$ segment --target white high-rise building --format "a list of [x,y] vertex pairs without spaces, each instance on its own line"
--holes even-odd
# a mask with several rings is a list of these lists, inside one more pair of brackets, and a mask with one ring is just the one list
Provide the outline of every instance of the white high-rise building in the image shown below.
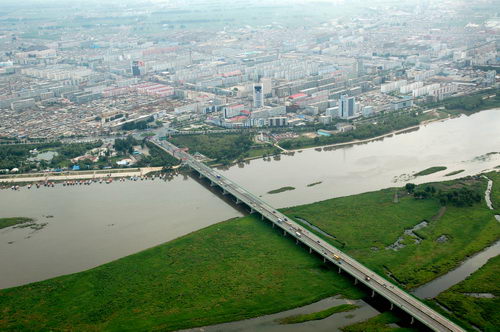
[[264,96],[263,85],[260,83],[255,83],[253,86],[253,104],[254,108],[260,108],[264,106]]
[[339,117],[343,119],[347,119],[351,118],[355,116],[356,105],[355,102],[355,97],[348,97],[348,95],[343,95],[340,97],[339,104]]

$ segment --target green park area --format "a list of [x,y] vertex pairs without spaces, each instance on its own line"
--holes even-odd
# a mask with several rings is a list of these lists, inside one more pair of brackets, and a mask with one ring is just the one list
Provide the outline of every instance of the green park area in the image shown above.
[[[352,279],[337,273],[319,259],[259,218],[253,215],[219,223],[172,241],[87,271],[0,291],[0,330],[14,331],[22,330],[122,331],[155,330],[167,331],[239,320],[282,311],[314,302],[338,294],[346,298],[357,299],[365,295],[353,285]],[[289,208],[282,210],[291,218],[303,218],[336,237],[326,239],[383,276],[407,289],[418,286],[455,267],[467,257],[500,239],[500,226],[494,217],[494,211],[487,209],[484,200],[477,201],[477,195],[484,195],[486,179],[479,177],[469,177],[452,181],[388,189]],[[366,326],[382,331],[393,330],[390,324],[398,321],[390,314],[385,313],[365,322],[346,327],[345,331],[366,331]],[[495,183],[491,197],[496,205],[500,201],[500,176],[496,173],[488,173]],[[404,230],[415,226],[424,220],[428,222],[427,226],[414,231],[419,240],[404,234]],[[396,250],[386,249],[401,237],[404,246]],[[480,328],[488,325],[479,319],[476,323]],[[469,310],[466,302],[456,310]],[[306,320],[321,318],[301,317]]]
[[237,160],[242,160],[248,158],[253,158],[275,154],[280,152],[279,149],[268,144],[258,144],[253,141],[251,133],[232,133],[228,134],[194,135],[184,135],[174,136],[168,140],[178,147],[188,147],[191,154],[198,152],[213,160],[215,163],[219,163],[227,165]]
[[[132,167],[144,167],[148,166],[159,167],[170,167],[179,164],[178,160],[146,140],[139,140],[129,136],[123,139],[117,138],[113,144],[105,144],[101,141],[72,143],[65,143],[58,141],[41,143],[19,144],[0,144],[0,173],[6,173],[14,168],[18,169],[18,173],[25,173],[50,169],[63,170],[71,169],[72,166],[77,165],[80,170],[93,170],[115,168],[122,168],[125,166],[119,166],[115,163],[121,159],[130,158],[134,153],[134,149],[140,147],[147,150],[147,154],[134,155],[135,162]],[[73,162],[72,159],[83,155],[95,157],[95,160],[88,158]],[[44,159],[39,157],[47,153],[51,154],[50,158]]]

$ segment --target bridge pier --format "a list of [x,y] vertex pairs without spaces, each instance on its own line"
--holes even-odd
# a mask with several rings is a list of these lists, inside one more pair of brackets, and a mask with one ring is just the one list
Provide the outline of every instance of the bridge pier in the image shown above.
[[261,220],[264,220],[264,215],[261,214]]
[[240,204],[241,202],[237,197],[236,200],[236,204]]
[[323,263],[326,263],[326,259],[327,258],[323,257]]
[[395,305],[391,302],[390,310],[392,311],[394,306]]
[[222,194],[225,195],[229,194],[228,193],[224,188]]
[[296,240],[296,245],[298,245],[298,241],[299,242],[297,238]]
[[[284,229],[283,234],[283,236],[286,236],[286,231]],[[273,223],[273,225],[274,225],[274,224]]]
[[414,318],[412,315],[410,323],[412,325],[414,322]]
[[212,181],[210,182],[210,186],[212,186],[212,187],[217,185]]
[[309,252],[311,255],[312,251],[312,248],[309,248]]
[[253,214],[255,211],[254,212],[253,208],[250,208],[250,214]]
[[272,228],[275,228],[275,224],[273,222],[272,224]]
[[200,179],[204,177],[203,176],[200,172],[199,174],[199,177]]
[[373,298],[375,296],[375,292],[373,289],[372,292],[371,297]]
[[354,283],[354,285],[357,285],[358,283],[358,279],[355,278]]
[[338,271],[339,275],[341,272],[341,268],[339,266]]

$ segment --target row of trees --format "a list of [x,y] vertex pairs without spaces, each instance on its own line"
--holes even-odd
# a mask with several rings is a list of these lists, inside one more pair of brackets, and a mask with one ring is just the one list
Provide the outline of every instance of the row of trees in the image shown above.
[[386,134],[392,131],[398,130],[409,127],[414,126],[419,124],[419,119],[413,114],[390,114],[381,119],[376,125],[371,123],[358,125],[355,130],[342,133],[335,134],[331,136],[322,136],[314,138],[303,138],[287,140],[279,143],[284,149],[294,149],[311,146],[321,145],[325,145],[341,143],[357,140],[370,138]]
[[210,158],[224,164],[230,163],[234,160],[246,157],[253,144],[251,134],[242,133],[240,134],[226,134],[204,135],[194,135],[176,136],[171,139],[172,143],[178,146],[188,147],[192,153],[197,152],[201,153]]
[[76,157],[84,155],[88,151],[95,148],[102,147],[103,143],[100,139],[99,141],[93,142],[65,144],[61,145],[60,148],[56,149],[58,155],[53,157],[49,164],[50,168],[60,168],[69,166],[70,163],[69,160]]
[[149,127],[149,123],[153,122],[154,121],[154,117],[152,115],[150,118],[149,116],[146,120],[134,122],[129,122],[122,125],[122,129],[125,130],[136,130],[134,129],[142,130],[146,129]]
[[145,140],[145,143],[149,150],[149,156],[142,156],[140,160],[136,164],[135,166],[140,167],[148,166],[157,167],[163,166],[164,167],[169,167],[174,166],[179,164],[179,160],[176,159],[166,152],[162,150],[155,145]]
[[131,135],[130,135],[123,139],[118,139],[120,138],[115,139],[114,148],[118,153],[123,154],[129,154],[133,153],[133,146],[136,146],[142,143],[137,140]]
[[[49,167],[53,168],[64,167],[69,164],[69,159],[71,159],[84,154],[91,149],[102,146],[103,142],[101,141],[86,143],[76,143],[64,144],[58,141],[57,142],[53,142],[30,144],[8,145],[0,145],[0,169],[7,169],[18,168],[22,172],[28,172],[35,169],[44,169]],[[59,153],[48,162],[43,160],[39,162],[27,160],[31,157],[30,151],[36,149],[39,151],[50,150]]]
[[449,205],[453,205],[458,207],[471,206],[476,203],[481,202],[482,198],[481,194],[474,190],[466,187],[462,187],[458,189],[443,190],[437,189],[433,185],[417,186],[412,183],[406,183],[405,188],[409,193],[413,195],[415,199],[422,199],[435,198],[439,200],[440,204],[444,206]]

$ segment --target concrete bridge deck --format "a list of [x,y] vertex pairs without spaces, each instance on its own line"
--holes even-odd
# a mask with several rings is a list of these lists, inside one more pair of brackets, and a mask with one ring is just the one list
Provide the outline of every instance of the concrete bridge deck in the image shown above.
[[408,313],[411,317],[416,319],[434,331],[466,331],[403,290],[384,279],[354,259],[284,215],[262,200],[208,166],[198,161],[186,152],[179,149],[169,142],[152,140],[151,142],[179,159],[202,176],[210,180],[212,185],[217,185],[222,189],[224,194],[230,194],[235,197],[238,203],[245,203],[253,212],[257,212],[273,223],[273,227],[277,226],[283,230],[284,235],[290,235],[296,239],[297,243],[301,242],[308,247],[310,252],[314,251],[323,257],[324,262],[329,261],[338,267],[339,271],[344,271],[354,277],[356,281],[364,284],[372,290],[372,297],[377,293],[391,302],[391,308],[395,306]]

